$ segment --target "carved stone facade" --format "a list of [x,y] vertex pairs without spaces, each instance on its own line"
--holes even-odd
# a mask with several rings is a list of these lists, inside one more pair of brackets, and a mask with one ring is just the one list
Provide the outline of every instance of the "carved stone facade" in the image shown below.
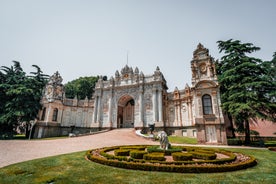
[[209,55],[209,51],[200,44],[199,44],[193,54],[193,58],[191,62],[192,78],[192,86],[185,85],[185,89],[181,90],[177,88],[172,92],[167,92],[167,88],[166,81],[158,66],[152,75],[145,75],[136,66],[135,70],[127,65],[119,71],[115,71],[115,76],[105,81],[100,77],[95,87],[95,92],[91,100],[66,99],[64,95],[64,89],[62,83],[62,79],[57,71],[51,78],[45,88],[45,92],[42,99],[43,108],[39,113],[40,119],[35,127],[35,137],[44,137],[62,135],[68,135],[69,132],[82,133],[104,129],[127,128],[131,128],[140,129],[154,123],[157,130],[164,130],[171,134],[193,137],[197,137],[199,143],[222,144],[226,144],[226,137],[223,117],[220,106],[219,87],[216,74],[214,59]]

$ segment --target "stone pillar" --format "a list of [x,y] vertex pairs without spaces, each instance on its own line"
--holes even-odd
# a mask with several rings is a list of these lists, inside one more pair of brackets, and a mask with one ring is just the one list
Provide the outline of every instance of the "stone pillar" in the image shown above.
[[178,102],[175,102],[175,117],[174,122],[175,126],[178,126],[178,107],[177,109]]
[[157,118],[158,113],[157,110],[157,105],[156,92],[156,88],[153,88],[153,94],[152,98],[153,102],[153,122],[157,122],[158,121]]
[[49,105],[47,115],[46,122],[46,126],[48,126],[49,119],[51,121],[52,121],[52,117],[50,117],[51,113],[52,110],[51,105]]
[[95,97],[94,106],[94,110],[93,115],[94,121],[93,119],[94,123],[97,123],[97,119],[98,105],[98,96]]
[[182,109],[181,103],[180,101],[178,107],[178,111],[179,119],[178,117],[179,123],[179,125],[182,126],[182,111],[181,107]]
[[143,120],[144,116],[143,101],[143,91],[142,87],[140,87],[139,94],[139,105],[140,103],[139,108],[140,114],[139,118],[140,124],[144,126],[143,122],[145,122]]
[[162,89],[158,90],[158,111],[159,119],[158,117],[159,122],[163,122],[163,102],[162,93]]
[[101,107],[101,98],[99,95],[98,99],[97,110],[97,123],[100,123],[100,119]]
[[192,125],[193,121],[192,123],[192,107],[190,99],[188,102],[188,119],[189,125]]
[[108,108],[109,112],[109,115],[108,120],[110,124],[110,128],[112,128],[112,101],[113,97],[112,99],[112,93],[109,100],[109,110]]

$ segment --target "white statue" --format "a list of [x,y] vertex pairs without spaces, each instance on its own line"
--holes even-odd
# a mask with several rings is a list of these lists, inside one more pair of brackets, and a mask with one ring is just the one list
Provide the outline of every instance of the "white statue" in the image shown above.
[[165,131],[162,131],[158,133],[157,138],[159,139],[160,143],[160,148],[163,149],[168,150],[170,147],[171,146],[169,142],[168,137]]

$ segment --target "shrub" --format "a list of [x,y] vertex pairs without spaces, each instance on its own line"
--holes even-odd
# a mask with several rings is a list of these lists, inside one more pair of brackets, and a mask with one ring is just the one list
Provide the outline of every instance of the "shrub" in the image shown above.
[[206,149],[195,149],[194,151],[208,154],[215,154],[215,151],[214,150]]
[[134,150],[130,152],[130,154],[131,158],[138,159],[143,159],[143,156],[148,153],[145,151],[138,151]]
[[121,162],[117,160],[108,160],[105,158],[101,157],[96,154],[96,155],[90,154],[94,151],[92,150],[91,152],[87,152],[87,158],[93,161],[98,163],[115,167],[119,167],[122,168],[139,170],[150,171],[158,171],[169,172],[190,173],[206,173],[223,172],[239,170],[244,169],[255,166],[257,164],[256,159],[252,157],[251,156],[249,160],[243,162],[224,165],[172,165],[148,164],[132,162]]
[[192,154],[193,158],[207,160],[212,160],[216,159],[216,154],[214,153],[207,153],[196,151],[192,151],[194,152],[190,152],[188,153]]
[[148,147],[146,146],[140,145],[142,146],[138,145],[136,146],[121,146],[120,149],[124,149],[133,150],[141,150],[141,151],[146,149]]
[[182,150],[182,148],[176,147],[169,148],[168,150],[164,150],[162,149],[158,146],[150,146],[152,147],[148,147],[147,150],[148,153],[163,153],[167,156],[170,155],[175,152],[181,152]]
[[276,141],[267,141],[263,144],[267,147],[276,147]]
[[242,141],[240,139],[234,138],[230,138],[232,139],[227,139],[228,146],[229,145],[242,145]]
[[129,156],[130,150],[126,149],[118,149],[114,150],[114,152],[115,156]]
[[[176,147],[179,149],[183,149],[194,150],[191,152],[197,153],[197,155],[213,155],[209,153],[220,153],[229,156],[229,158],[218,159],[212,160],[197,160],[177,161],[167,162],[164,157],[164,153],[153,152],[148,154],[144,154],[143,158],[146,160],[140,159],[130,158],[126,156],[115,156],[106,152],[118,150],[123,150],[127,147],[131,154],[136,152],[138,153],[144,151],[140,151],[134,148],[141,147],[143,146],[115,146],[111,147],[87,151],[87,158],[92,161],[103,164],[116,167],[131,169],[150,171],[178,172],[185,173],[202,173],[223,172],[239,170],[248,168],[257,165],[256,159],[250,156],[248,160],[240,162],[232,162],[236,160],[236,156],[234,153],[220,149],[212,149],[185,147]],[[177,153],[172,153],[172,155],[185,154],[188,153],[179,152]],[[148,145],[143,147],[149,147]]]
[[143,159],[146,160],[153,160],[160,161],[164,161],[167,159],[164,157],[164,153],[147,153],[149,154],[144,154]]
[[176,153],[172,153],[173,160],[176,161],[185,161],[192,160],[193,157],[192,154],[188,153],[174,152]]
[[267,148],[271,151],[276,151],[276,147],[269,147]]

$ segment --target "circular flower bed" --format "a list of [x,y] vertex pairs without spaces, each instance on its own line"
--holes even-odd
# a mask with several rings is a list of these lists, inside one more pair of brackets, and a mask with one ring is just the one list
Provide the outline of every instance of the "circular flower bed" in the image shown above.
[[137,145],[135,146],[118,146],[94,149],[87,152],[87,158],[92,161],[102,164],[117,167],[129,169],[152,171],[177,172],[184,173],[200,173],[223,172],[245,169],[257,165],[256,159],[250,156],[239,153],[227,151],[220,149],[209,149],[197,147],[175,146],[167,150],[160,149],[159,146],[141,145]]

